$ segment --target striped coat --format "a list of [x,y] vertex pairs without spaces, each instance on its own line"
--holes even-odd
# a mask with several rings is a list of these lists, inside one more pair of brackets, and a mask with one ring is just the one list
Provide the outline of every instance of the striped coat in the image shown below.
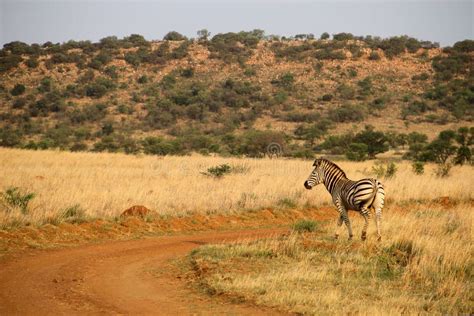
[[366,239],[367,228],[370,215],[370,209],[374,208],[376,216],[376,222],[378,239],[381,240],[381,216],[384,203],[385,194],[383,186],[377,179],[363,179],[356,181],[348,179],[344,171],[334,163],[328,160],[320,158],[315,160],[314,165],[314,169],[304,184],[306,189],[311,189],[316,185],[323,183],[331,195],[334,203],[338,209],[339,215],[336,232],[336,239],[339,235],[339,230],[344,222],[349,232],[349,240],[353,237],[351,225],[347,212],[350,210],[358,211],[365,219],[365,223],[362,232],[362,240]]

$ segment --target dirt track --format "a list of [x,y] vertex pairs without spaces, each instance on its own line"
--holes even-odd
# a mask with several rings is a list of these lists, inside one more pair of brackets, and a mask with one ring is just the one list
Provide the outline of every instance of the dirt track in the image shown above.
[[181,315],[224,314],[229,315],[252,314],[275,314],[275,310],[266,310],[250,305],[234,304],[218,299],[214,299],[190,290],[184,281],[168,269],[170,260],[185,255],[191,250],[205,243],[230,241],[242,238],[257,238],[282,233],[284,229],[261,229],[229,232],[210,232],[193,235],[157,237],[149,239],[121,242],[112,242],[69,249],[32,252],[0,262],[0,315],[13,314],[152,314]]

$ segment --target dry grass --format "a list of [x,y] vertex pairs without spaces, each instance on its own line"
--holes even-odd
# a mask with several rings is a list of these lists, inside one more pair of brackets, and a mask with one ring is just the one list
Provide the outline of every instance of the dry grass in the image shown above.
[[[55,151],[31,151],[0,148],[0,191],[13,186],[36,194],[29,207],[30,211],[26,217],[15,211],[8,213],[0,211],[0,223],[4,226],[11,220],[41,224],[47,218],[51,218],[78,204],[88,218],[113,218],[132,205],[144,205],[162,215],[182,216],[191,213],[229,213],[249,209],[317,206],[326,203],[331,203],[330,196],[322,185],[310,191],[304,190],[303,183],[311,171],[311,161],[278,159],[248,159],[194,156],[177,157],[135,156],[120,154],[94,153],[74,153]],[[441,180],[433,175],[433,166],[428,166],[424,175],[415,177],[408,162],[399,164],[396,178],[383,180],[389,201],[430,200],[443,196],[462,201],[473,199],[474,169],[468,166],[453,168],[451,177]],[[358,163],[340,162],[341,166],[352,179],[372,176],[371,169],[373,162]],[[223,162],[235,167],[237,171],[218,179],[206,176],[200,173]]]
[[[340,314],[366,314],[370,315],[395,314],[469,314],[474,308],[472,276],[474,269],[472,238],[472,204],[462,204],[448,210],[438,207],[420,206],[409,212],[395,211],[387,212],[384,239],[381,243],[375,242],[375,232],[369,230],[369,240],[365,242],[357,241],[351,242],[331,239],[334,223],[327,224],[320,232],[304,235],[297,234],[254,242],[243,242],[225,245],[206,245],[191,254],[191,262],[200,282],[210,293],[225,294],[260,304],[298,313],[319,315]],[[361,229],[362,221],[356,220],[355,227]]]

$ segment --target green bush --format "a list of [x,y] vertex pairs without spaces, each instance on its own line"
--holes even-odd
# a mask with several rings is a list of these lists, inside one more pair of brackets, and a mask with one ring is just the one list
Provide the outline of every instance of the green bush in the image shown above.
[[340,107],[335,109],[331,109],[328,114],[328,116],[332,121],[341,123],[348,122],[359,122],[364,120],[365,116],[365,110],[359,105],[345,104]]
[[139,84],[143,84],[147,83],[149,79],[148,78],[146,75],[144,75],[140,76],[137,80],[137,81]]
[[232,168],[230,165],[226,164],[222,164],[220,165],[208,168],[207,170],[208,171],[203,173],[204,175],[211,176],[216,178],[220,178],[227,174],[231,173]]
[[317,230],[319,225],[318,224],[316,221],[312,220],[304,219],[300,219],[302,220],[299,220],[293,225],[292,230],[298,232],[298,233],[309,232],[313,232]]
[[172,41],[180,41],[188,39],[183,35],[175,31],[169,31],[163,38],[163,40]]
[[115,83],[109,79],[104,77],[99,77],[101,78],[98,78],[92,83],[86,86],[86,95],[93,98],[99,98],[103,96],[116,87]]
[[18,207],[24,215],[28,214],[29,210],[28,211],[28,206],[31,201],[35,196],[35,193],[27,192],[28,191],[23,192],[17,187],[8,187],[5,191],[0,193],[0,197],[7,207],[8,212],[12,210],[10,209]]
[[288,72],[281,75],[276,79],[272,80],[272,82],[271,83],[282,88],[289,90],[291,90],[295,81],[294,76],[291,72]]
[[435,171],[435,175],[438,177],[444,178],[449,176],[452,168],[452,164],[450,163],[444,162],[446,163],[438,163]]
[[6,55],[8,56],[0,57],[0,73],[2,73],[11,70],[9,69],[15,68],[21,63],[23,59],[21,56],[17,55]]
[[345,100],[351,100],[355,98],[355,96],[356,92],[354,88],[347,84],[343,83],[339,85],[336,90],[340,97]]
[[354,161],[363,161],[367,159],[368,155],[368,147],[366,144],[362,143],[354,143],[350,144],[349,149],[346,153],[346,156],[349,160]]
[[369,60],[371,60],[375,61],[380,60],[381,57],[380,56],[376,51],[372,51],[369,56]]
[[321,97],[322,101],[327,102],[331,101],[333,99],[333,95],[331,94],[325,94]]
[[325,32],[321,34],[320,39],[322,40],[326,40],[330,38],[330,37],[329,33]]
[[169,141],[159,137],[154,137],[150,136],[145,138],[142,142],[143,150],[145,154],[162,155],[176,154],[181,153],[182,149],[180,145],[177,141]]
[[61,219],[71,223],[81,223],[85,221],[85,211],[81,206],[80,204],[76,204],[74,205],[69,207],[63,210],[61,214]]
[[378,178],[384,177],[385,179],[389,179],[394,177],[398,169],[395,163],[393,162],[386,163],[385,165],[379,162],[375,162],[377,163],[372,167],[372,171],[376,176]]
[[24,85],[22,84],[16,84],[11,90],[10,92],[12,96],[16,96],[20,95],[24,93],[26,89]]
[[414,161],[412,164],[412,171],[417,175],[422,175],[424,172],[424,163],[420,161]]
[[29,58],[25,63],[28,68],[33,69],[38,67],[39,65],[39,63],[38,58],[32,56],[32,57]]

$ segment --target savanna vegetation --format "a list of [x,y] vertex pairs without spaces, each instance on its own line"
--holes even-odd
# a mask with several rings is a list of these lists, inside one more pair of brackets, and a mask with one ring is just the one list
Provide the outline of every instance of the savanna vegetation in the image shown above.
[[[376,155],[393,149],[408,159],[423,161],[438,160],[433,154],[419,155],[420,151],[432,150],[430,143],[441,136],[440,132],[446,130],[454,146],[462,147],[463,157],[455,162],[468,162],[472,148],[472,120],[473,88],[472,71],[473,43],[469,39],[442,49],[437,44],[402,36],[384,39],[370,36],[361,37],[346,33],[335,34],[331,37],[325,33],[318,39],[312,34],[299,34],[289,38],[266,34],[260,30],[212,35],[206,30],[199,30],[195,39],[189,39],[175,31],[170,32],[160,41],[148,41],[143,36],[135,34],[120,39],[113,36],[106,37],[95,43],[88,41],[70,41],[63,43],[26,44],[21,42],[7,43],[0,52],[0,146],[31,149],[57,149],[75,151],[142,153],[156,155],[180,155],[192,153],[258,157],[268,155],[268,147],[276,142],[280,147],[278,155],[293,157],[312,157],[315,151],[324,154],[343,155],[352,160],[373,159]],[[426,134],[422,148],[407,142],[419,134]]]
[[[263,209],[303,209],[332,204],[331,198],[323,186],[310,191],[304,189],[303,182],[312,170],[310,160],[264,158],[232,158],[201,156],[173,156],[129,155],[117,153],[76,153],[56,151],[39,151],[12,149],[0,149],[1,172],[0,221],[3,228],[66,222],[80,222],[98,219],[114,220],[126,209],[133,205],[143,205],[156,212],[157,216],[168,216],[177,217],[198,214],[204,215],[245,213]],[[419,166],[406,162],[357,162],[339,161],[339,165],[345,170],[349,178],[377,177],[383,182],[386,189],[388,206],[415,203],[427,203],[442,197],[449,197],[452,201],[468,203],[474,198],[472,190],[466,190],[474,185],[473,168],[467,165],[451,167],[448,177],[440,178],[438,164],[428,163]]]
[[[385,213],[384,236],[382,242],[375,242],[375,227],[373,227],[373,238],[365,242],[350,242],[331,239],[335,226],[335,221],[323,221],[307,220],[297,222],[293,233],[286,236],[254,241],[242,241],[230,244],[206,245],[192,252],[188,258],[188,264],[199,287],[211,295],[225,295],[240,301],[250,301],[259,305],[273,307],[283,311],[312,315],[351,314],[355,313],[370,314],[462,314],[471,312],[473,305],[471,276],[473,272],[472,247],[466,240],[472,233],[472,204],[460,204],[449,209],[438,205],[415,205],[408,210],[403,207],[390,207]],[[361,216],[356,216],[353,221],[359,229],[362,225]]]
[[[203,28],[191,39],[173,30],[156,42],[135,34],[120,39],[112,35],[97,42],[71,40],[63,43],[28,44],[16,41],[4,45],[0,52],[0,207],[0,253],[17,246],[34,248],[48,243],[43,231],[55,231],[54,236],[76,242],[85,224],[100,236],[132,234],[134,227],[141,227],[141,236],[175,229],[163,218],[186,219],[188,227],[216,228],[209,217],[220,216],[231,226],[234,219],[252,221],[256,212],[292,228],[292,234],[263,240],[204,246],[190,254],[187,259],[193,280],[210,295],[220,294],[293,313],[316,314],[467,314],[473,310],[471,225],[474,178],[473,164],[474,128],[473,40],[465,40],[448,47],[404,36],[384,38],[349,34],[300,34],[290,37],[267,35],[261,30],[212,34]],[[377,243],[369,231],[368,242],[332,240],[335,219],[312,217],[317,210],[333,208],[330,196],[322,185],[310,192],[302,188],[315,154],[335,158],[350,178],[377,177],[383,182],[387,193],[382,242]],[[132,205],[144,205],[151,210],[144,218],[127,220],[119,215]],[[354,230],[362,226],[361,218],[354,218]]]

